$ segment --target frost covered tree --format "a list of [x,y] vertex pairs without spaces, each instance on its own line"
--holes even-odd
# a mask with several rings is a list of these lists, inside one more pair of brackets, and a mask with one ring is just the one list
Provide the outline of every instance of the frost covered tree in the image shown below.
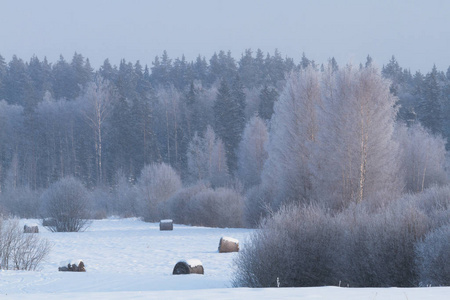
[[434,185],[442,185],[446,183],[448,179],[445,170],[445,160],[446,158],[445,141],[442,137],[432,134],[425,130],[420,124],[416,124],[408,128],[402,125],[397,126],[395,134],[395,138],[399,143],[401,150],[400,164],[401,172],[405,177],[405,192],[412,193],[421,192],[425,189]]
[[260,183],[262,170],[268,154],[265,148],[266,141],[268,140],[268,131],[265,122],[257,116],[252,117],[244,130],[242,139],[238,151],[238,170],[237,174],[242,183],[247,187],[249,187]]
[[66,177],[53,184],[43,193],[42,198],[45,207],[44,216],[55,220],[55,224],[50,226],[49,227],[52,232],[77,232],[85,229],[89,225],[88,194],[86,189],[81,182],[73,177]]
[[199,136],[197,132],[194,135],[193,139],[189,144],[187,156],[188,162],[188,170],[192,182],[201,181],[205,181],[210,183],[214,186],[222,186],[228,181],[228,167],[226,161],[225,147],[221,140],[216,136],[212,128],[208,125],[203,137]]
[[138,197],[141,207],[141,212],[145,221],[156,221],[160,218],[168,217],[165,208],[165,202],[175,193],[182,188],[182,183],[180,177],[171,166],[164,163],[157,164],[151,164],[144,167],[139,178],[137,183]]
[[104,129],[106,121],[110,114],[114,97],[113,90],[109,82],[98,76],[95,81],[88,84],[83,97],[82,95],[82,102],[84,106],[83,112],[85,120],[92,130],[94,137],[95,157],[97,176],[98,183],[103,183],[103,159]]
[[402,183],[399,175],[398,158],[398,146],[393,137],[396,113],[395,104],[396,98],[389,92],[389,82],[382,78],[379,72],[373,66],[357,70],[350,66],[333,73],[329,68],[324,74],[322,81],[322,91],[323,103],[320,115],[321,123],[323,127],[317,138],[317,150],[314,163],[315,187],[319,199],[328,203],[335,207],[351,202],[359,203],[368,199],[378,198],[386,200],[396,196],[401,191]]
[[274,111],[271,122],[271,129],[268,144],[268,159],[262,174],[262,184],[272,192],[274,200],[273,205],[277,206],[284,202],[291,202],[295,201],[306,202],[310,201],[311,195],[312,180],[309,165],[313,145],[316,141],[318,129],[317,109],[321,102],[320,86],[318,74],[311,66],[300,72],[288,75],[286,86],[279,99],[275,104]]

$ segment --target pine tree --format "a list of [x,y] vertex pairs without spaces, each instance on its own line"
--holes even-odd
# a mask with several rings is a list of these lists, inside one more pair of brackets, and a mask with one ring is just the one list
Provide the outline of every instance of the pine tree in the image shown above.
[[0,100],[3,100],[5,97],[5,81],[7,73],[7,66],[5,61],[3,57],[0,54]]
[[255,60],[252,55],[252,53],[251,49],[246,49],[239,62],[239,70],[238,68],[239,75],[242,80],[243,84],[248,88],[252,88],[256,86],[258,82],[259,76]]
[[103,64],[98,71],[101,76],[105,79],[111,82],[116,82],[117,73],[117,69],[114,65],[114,69],[112,66],[109,61],[109,59],[105,59],[104,63]]
[[438,74],[436,66],[434,64],[432,71],[426,75],[424,82],[424,87],[422,93],[422,97],[421,102],[419,108],[419,119],[424,126],[432,131],[434,134],[442,132],[442,120],[440,99],[441,97],[441,91],[438,80]]
[[274,104],[278,97],[279,96],[277,91],[273,88],[269,88],[269,87],[266,83],[260,93],[260,102],[258,110],[258,114],[262,119],[267,121],[271,119],[274,109]]
[[222,79],[218,92],[216,100],[214,104],[215,128],[215,131],[224,143],[226,152],[228,167],[231,172],[235,172],[237,165],[237,158],[236,153],[237,147],[240,141],[242,132],[245,125],[245,116],[244,112],[245,104],[245,94],[243,95],[242,85],[238,79],[236,79],[232,89],[230,89],[226,81]]
[[14,55],[12,59],[8,65],[8,69],[6,77],[4,81],[4,96],[6,101],[10,104],[18,104],[24,106],[29,106],[32,94],[32,86],[30,78],[27,72],[25,63]]

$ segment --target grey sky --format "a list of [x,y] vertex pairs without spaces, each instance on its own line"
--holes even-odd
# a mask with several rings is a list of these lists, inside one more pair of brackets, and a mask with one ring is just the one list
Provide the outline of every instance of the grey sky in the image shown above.
[[442,0],[411,1],[365,0],[313,0],[309,1],[269,0],[160,0],[156,1],[144,0],[80,0],[74,1],[52,0],[0,0],[0,53],[8,62],[14,53],[27,62],[34,53],[41,60],[45,55],[50,62],[56,62],[61,53],[69,62],[75,51],[89,58],[93,67],[98,68],[107,57],[116,66],[122,57],[131,62],[139,61],[150,66],[155,56],[166,50],[171,58],[180,57],[183,53],[189,61],[201,54],[209,59],[215,51],[230,50],[237,60],[246,48],[272,53],[276,47],[282,54],[294,58],[297,63],[304,51],[309,58],[321,63],[334,56],[340,65],[350,62],[357,64],[364,61],[368,53],[379,66],[388,62],[394,54],[402,67],[428,72],[435,63],[440,70],[446,70],[450,65],[450,1]]

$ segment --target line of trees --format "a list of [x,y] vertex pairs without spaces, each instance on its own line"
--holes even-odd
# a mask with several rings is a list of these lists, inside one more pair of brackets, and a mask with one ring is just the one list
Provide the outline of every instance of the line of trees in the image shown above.
[[[210,58],[209,62],[201,56],[189,63],[184,57],[171,60],[165,51],[161,57],[156,57],[151,68],[141,66],[138,60],[135,64],[122,60],[118,66],[112,66],[107,59],[96,72],[82,55],[75,53],[70,64],[62,57],[54,64],[32,57],[28,63],[14,56],[8,64],[0,55],[0,186],[3,191],[9,186],[27,186],[34,190],[47,187],[52,183],[66,176],[78,177],[89,187],[113,184],[117,172],[122,172],[134,182],[144,166],[154,162],[167,162],[180,173],[183,180],[189,179],[188,149],[194,135],[203,136],[209,124],[224,145],[227,161],[228,173],[233,176],[238,172],[238,151],[245,126],[255,114],[268,123],[273,113],[274,104],[283,90],[286,82],[285,75],[308,67],[325,72],[326,66],[318,65],[304,55],[298,64],[276,51],[272,55],[257,51],[246,50],[237,62],[229,53],[221,51]],[[426,76],[417,71],[413,76],[408,69],[401,69],[394,57],[382,70],[383,76],[391,80],[390,91],[397,97],[396,104],[399,108],[396,118],[410,125],[419,122],[427,129],[446,138],[450,133],[449,114],[450,68],[445,74],[434,67]],[[340,68],[332,58],[329,62],[333,70]],[[369,56],[366,64],[372,63]]]
[[[28,63],[14,56],[8,64],[0,55],[0,193],[1,203],[11,214],[28,217],[40,212],[40,194],[54,183],[68,177],[78,178],[93,194],[105,200],[94,201],[98,216],[119,213],[133,215],[140,210],[135,189],[147,165],[164,163],[171,167],[184,185],[206,184],[213,188],[226,187],[242,192],[247,198],[245,214],[251,224],[267,211],[293,201],[311,202],[319,189],[332,207],[341,207],[347,201],[359,202],[371,197],[389,200],[404,192],[419,192],[434,184],[443,184],[446,180],[444,166],[448,118],[450,74],[433,70],[425,75],[400,68],[394,57],[379,73],[371,65],[371,58],[358,67],[339,66],[334,59],[321,66],[304,56],[298,64],[276,51],[272,55],[246,50],[238,61],[222,50],[207,61],[201,56],[189,63],[184,58],[171,60],[165,52],[154,60],[151,68],[122,60],[118,66],[112,66],[107,59],[98,70],[93,70],[88,60],[76,52],[69,64],[62,56],[55,64],[33,57]],[[375,183],[372,178],[385,177],[385,182]],[[122,197],[127,200],[110,200]]]

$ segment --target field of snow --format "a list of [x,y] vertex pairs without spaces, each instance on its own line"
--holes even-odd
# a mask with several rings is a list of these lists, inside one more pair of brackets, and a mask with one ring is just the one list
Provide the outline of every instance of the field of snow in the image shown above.
[[[85,232],[75,233],[52,233],[40,226],[40,235],[50,240],[53,245],[50,255],[46,261],[42,263],[40,271],[0,271],[0,299],[187,299],[335,299],[449,299],[450,287],[403,289],[398,288],[380,289],[360,289],[331,287],[309,288],[279,288],[265,289],[231,288],[231,281],[233,270],[232,260],[236,253],[218,253],[217,246],[222,235],[239,239],[241,250],[245,245],[246,239],[252,230],[248,229],[223,229],[185,226],[174,224],[174,231],[159,231],[159,223],[147,223],[134,219],[108,219],[106,220],[95,220]],[[179,260],[198,259],[203,263],[205,275],[172,275],[173,268]],[[57,272],[61,261],[83,259],[87,271],[83,273],[67,272]],[[22,224],[36,223],[36,220],[21,220]]]

